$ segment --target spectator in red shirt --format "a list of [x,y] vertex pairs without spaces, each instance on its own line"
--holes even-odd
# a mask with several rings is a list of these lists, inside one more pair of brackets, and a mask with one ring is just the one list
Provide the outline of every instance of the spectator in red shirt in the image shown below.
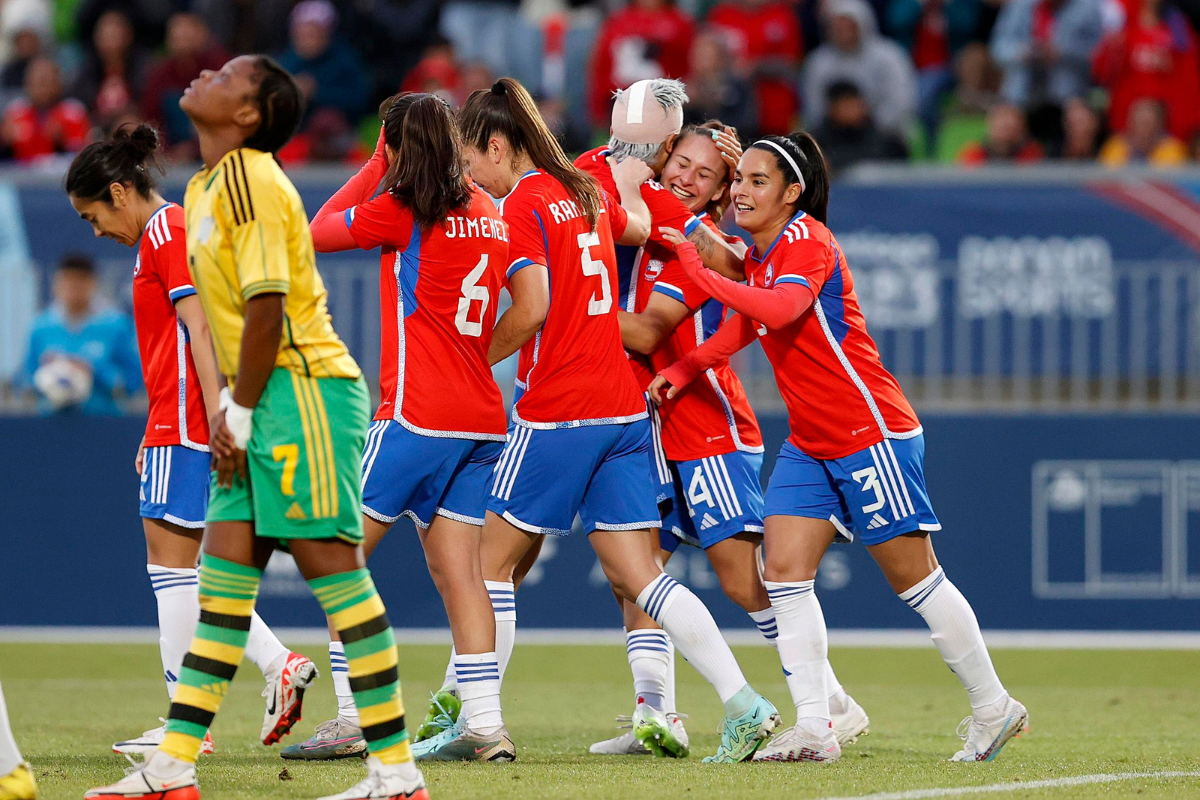
[[690,17],[676,7],[673,0],[632,0],[628,6],[606,18],[598,33],[592,57],[589,84],[589,108],[594,126],[608,126],[613,92],[639,80],[661,77],[683,79],[688,71],[690,50],[696,27]]
[[798,108],[798,99],[794,89],[803,48],[799,19],[792,7],[781,0],[726,0],[713,8],[707,21],[724,35],[727,47],[734,57],[736,70],[753,83],[758,109],[758,135],[784,135],[794,130]]
[[63,98],[63,86],[60,68],[50,57],[39,57],[30,62],[26,70],[25,85],[25,97],[13,101],[6,110],[0,132],[0,140],[12,158],[22,162],[29,162],[57,154],[77,152],[86,144],[91,127],[85,106],[77,100]]
[[191,123],[178,106],[179,100],[190,83],[203,70],[219,70],[229,58],[228,54],[214,39],[208,26],[202,17],[191,13],[177,13],[170,18],[167,26],[166,55],[151,68],[141,98],[141,110],[145,120],[154,125],[166,139],[168,159],[176,161],[193,160],[198,157],[198,146]]
[[1021,109],[1015,105],[997,104],[988,112],[985,140],[968,144],[959,155],[959,162],[966,166],[980,166],[991,163],[1032,164],[1043,160],[1044,152],[1040,144],[1029,136],[1026,119]]
[[1147,98],[1159,101],[1166,110],[1168,132],[1179,139],[1188,140],[1200,129],[1200,60],[1196,34],[1185,16],[1175,8],[1164,8],[1161,0],[1142,0],[1131,11],[1122,30],[1111,35],[1103,42],[1094,59],[1094,73],[1096,81],[1110,90],[1109,125],[1114,132],[1124,131],[1131,107],[1136,100]]

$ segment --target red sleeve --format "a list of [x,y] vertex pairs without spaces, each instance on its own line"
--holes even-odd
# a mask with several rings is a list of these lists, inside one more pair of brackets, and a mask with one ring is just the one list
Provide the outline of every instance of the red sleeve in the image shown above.
[[701,306],[710,299],[710,295],[699,288],[686,272],[677,255],[671,253],[669,257],[665,258],[663,268],[656,279],[652,291],[669,297],[683,304],[693,311]]
[[686,272],[699,287],[734,311],[747,316],[772,329],[782,328],[798,319],[812,304],[819,289],[813,290],[802,276],[789,274],[776,278],[774,286],[767,288],[760,288],[734,282],[704,267],[693,243],[685,242],[677,247],[677,252]]
[[688,235],[701,223],[700,219],[667,189],[655,181],[648,181],[641,186],[642,196],[648,206],[651,217],[651,230],[649,240],[668,248],[673,247],[670,242],[662,238],[659,227],[667,227],[677,229]]
[[628,213],[620,204],[619,200],[611,194],[603,189],[601,190],[606,210],[609,215],[609,221],[614,241],[620,238],[625,231],[628,225]]
[[674,364],[659,373],[671,385],[677,388],[682,388],[692,381],[695,377],[718,362],[731,356],[742,349],[757,338],[758,334],[754,321],[740,314],[735,314],[725,321],[713,336]]
[[317,252],[334,252],[350,249],[357,245],[357,239],[349,234],[350,218],[344,215],[347,210],[369,201],[387,170],[387,162],[382,150],[382,132],[375,152],[365,165],[325,203],[309,223]]
[[385,192],[366,202],[345,210],[342,215],[345,226],[359,248],[369,250],[382,246],[402,249],[408,246],[413,230],[413,220],[411,212],[391,195]]
[[62,138],[61,145],[65,150],[74,152],[82,149],[87,143],[91,128],[86,110],[83,106],[72,101],[65,101],[59,108],[59,121],[62,127]]
[[549,259],[546,250],[546,234],[541,220],[536,209],[523,198],[519,198],[517,203],[509,201],[504,204],[503,217],[509,228],[509,264],[505,272],[507,278],[526,266],[535,265],[548,266]]

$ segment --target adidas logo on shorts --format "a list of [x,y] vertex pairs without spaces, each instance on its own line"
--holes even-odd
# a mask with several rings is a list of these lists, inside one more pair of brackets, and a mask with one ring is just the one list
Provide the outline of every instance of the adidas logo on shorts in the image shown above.
[[701,521],[700,530],[706,530],[719,524],[719,523],[710,513],[705,513]]
[[866,528],[869,530],[873,530],[888,525],[887,521],[876,512]]

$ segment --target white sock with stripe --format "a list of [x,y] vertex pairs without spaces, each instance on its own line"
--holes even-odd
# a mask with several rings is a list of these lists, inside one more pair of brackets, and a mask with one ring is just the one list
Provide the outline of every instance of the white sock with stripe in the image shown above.
[[663,712],[675,710],[666,704],[668,670],[670,665],[670,640],[665,631],[657,628],[631,630],[626,632],[628,662],[632,671],[635,696],[635,704],[640,699],[653,708]]
[[755,624],[766,641],[773,647],[777,647],[777,642],[778,630],[774,610],[770,605],[766,608],[759,611],[748,612],[748,614]]
[[486,735],[492,734],[503,726],[500,697],[500,672],[496,652],[477,654],[455,654],[456,679],[459,696],[462,702],[460,717],[472,731]]
[[[844,713],[848,708],[848,702],[849,698],[836,676],[828,660],[825,660],[825,684],[829,699],[831,712],[835,714]],[[769,607],[760,611],[748,613],[768,643],[778,650],[778,631],[774,608]]]
[[827,632],[822,611],[814,591],[814,580],[791,582],[764,581],[776,615],[778,631],[777,646],[786,681],[797,712],[797,725],[814,732],[830,727],[830,707],[825,675],[828,668],[827,653]]
[[256,665],[265,677],[279,677],[291,651],[281,642],[255,611],[251,618],[251,625],[244,655]]
[[338,706],[338,717],[343,721],[355,726],[360,726],[360,720],[354,700],[349,678],[348,665],[343,643],[339,641],[330,641],[328,647],[331,675]]
[[976,716],[986,720],[994,719],[1003,713],[1008,696],[995,671],[973,610],[963,595],[945,576],[942,568],[938,567],[927,577],[898,596],[923,617],[931,632],[932,638],[947,665],[965,688]]
[[0,687],[0,776],[6,775],[14,770],[24,760],[18,748],[9,722],[6,705],[2,689]]
[[495,636],[496,654],[500,679],[502,680],[513,650],[517,617],[514,584],[510,582],[486,581],[484,583],[489,595],[494,612],[496,632]]
[[439,691],[455,691],[457,685],[456,670],[455,666],[456,650],[452,647],[451,655],[446,668],[442,685]]
[[191,645],[200,612],[198,597],[198,569],[178,569],[149,564],[147,568],[155,595],[158,614],[160,655],[169,698],[173,699],[183,660]]
[[[665,573],[662,573],[642,590],[635,602],[666,631],[681,653],[717,691],[722,703],[732,700],[747,684],[740,667],[703,602],[690,591]],[[733,709],[734,713],[727,707],[727,715],[736,716],[748,709]]]

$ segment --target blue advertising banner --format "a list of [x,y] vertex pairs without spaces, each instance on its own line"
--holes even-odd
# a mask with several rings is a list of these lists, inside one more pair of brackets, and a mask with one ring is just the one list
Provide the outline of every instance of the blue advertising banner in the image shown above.
[[[973,604],[984,629],[1195,630],[1200,609],[1200,426],[1184,416],[1067,416],[1001,417],[925,415],[928,486],[944,530],[933,535],[940,562]],[[137,510],[138,481],[132,463],[143,420],[69,418],[0,420],[6,455],[0,474],[0,507],[4,508],[1,625],[154,625],[155,613]],[[548,539],[541,559],[518,594],[520,626],[541,628],[616,628],[621,621],[597,563],[583,535]],[[861,545],[835,546],[822,565],[817,586],[831,628],[915,628],[920,620],[896,599]],[[441,627],[446,619],[411,524],[398,523],[370,563],[394,622],[401,627]],[[322,626],[321,612],[289,558],[276,555],[263,581],[261,612],[273,625]],[[702,552],[682,547],[669,569],[703,598],[724,627],[753,628],[744,614],[724,598]],[[768,475],[787,428],[784,418],[763,415]]]

